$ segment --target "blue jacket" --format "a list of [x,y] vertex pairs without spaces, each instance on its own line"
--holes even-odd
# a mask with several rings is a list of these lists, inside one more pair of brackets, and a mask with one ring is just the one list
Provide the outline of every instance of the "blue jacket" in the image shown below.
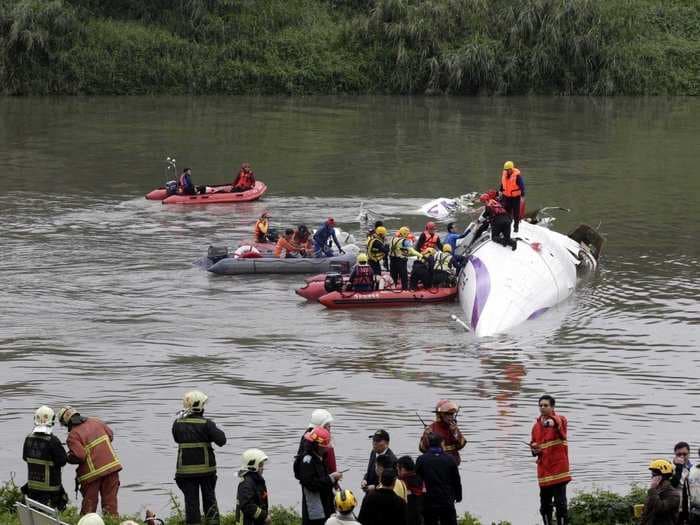
[[326,223],[323,223],[317,230],[313,237],[316,248],[319,248],[325,246],[331,237],[338,248],[338,251],[342,249],[338,240],[337,239],[334,228]]

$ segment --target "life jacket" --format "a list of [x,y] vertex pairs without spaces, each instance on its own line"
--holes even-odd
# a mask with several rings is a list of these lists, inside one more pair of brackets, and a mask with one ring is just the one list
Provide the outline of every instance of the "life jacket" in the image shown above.
[[436,255],[435,258],[434,270],[437,271],[452,272],[453,270],[450,265],[452,259],[452,255],[448,253],[441,252]]
[[351,284],[353,288],[359,287],[361,288],[372,289],[374,285],[374,274],[370,266],[365,264],[363,265],[358,264],[355,268],[353,278]]
[[435,421],[425,429],[418,449],[423,452],[428,451],[429,447],[428,439],[431,433],[439,435],[443,440],[443,451],[453,457],[459,466],[461,459],[459,451],[466,446],[466,440],[459,429],[452,431],[449,425],[441,421]]
[[285,257],[299,252],[298,246],[297,246],[285,238],[284,237],[280,237],[277,242],[275,247],[274,254],[275,257],[282,257],[282,252],[285,252]]
[[55,465],[51,452],[50,444],[52,437],[51,435],[38,433],[31,433],[25,440],[25,460],[28,465],[28,479],[27,486],[30,490],[45,492],[58,492],[62,489],[61,474],[61,469]]
[[255,184],[255,180],[254,176],[252,172],[243,170],[243,171],[239,172],[235,185],[237,188],[252,189]]
[[491,199],[485,204],[489,211],[493,216],[506,214],[507,212],[501,203],[496,199]]
[[267,219],[260,219],[255,223],[254,234],[257,239],[263,238],[268,234],[269,223]]
[[207,431],[208,419],[191,415],[175,420],[172,432],[178,442],[178,448],[176,468],[176,476],[195,476],[215,474],[217,469],[215,455]]
[[503,190],[503,194],[507,197],[517,197],[521,196],[521,190],[517,183],[517,178],[520,174],[520,170],[515,167],[509,177],[507,170],[503,170],[502,174],[501,183]]
[[408,258],[410,254],[409,250],[404,246],[404,242],[406,239],[402,237],[395,237],[391,239],[390,246],[390,256],[394,257],[403,258]]
[[372,261],[378,262],[383,260],[385,256],[385,253],[377,247],[383,247],[384,242],[380,237],[376,235],[372,235],[367,242],[367,246],[368,258]]
[[192,185],[191,181],[189,181],[188,175],[184,173],[182,174],[181,174],[178,180],[178,184],[181,189],[189,189]]
[[532,428],[531,441],[540,446],[537,462],[537,472],[539,487],[545,487],[568,482],[572,479],[569,466],[567,432],[568,423],[565,417],[554,414],[553,419],[559,420],[559,426],[544,427],[542,418],[538,418]]
[[434,249],[438,246],[439,238],[437,232],[431,235],[426,231],[424,232],[425,240],[421,248],[421,253],[425,252],[430,248]]
[[85,457],[84,461],[79,464],[77,471],[77,479],[83,485],[112,473],[122,470],[122,466],[112,446],[112,433],[108,426],[97,418],[88,418],[83,422],[72,427],[68,435],[67,444],[72,455],[80,458]]

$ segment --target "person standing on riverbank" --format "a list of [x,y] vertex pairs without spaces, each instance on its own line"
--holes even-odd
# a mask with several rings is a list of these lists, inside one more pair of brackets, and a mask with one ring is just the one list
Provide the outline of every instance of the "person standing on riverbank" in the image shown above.
[[677,521],[678,525],[687,524],[689,517],[689,490],[688,477],[693,465],[689,458],[690,456],[690,446],[687,442],[681,441],[674,446],[674,457],[672,462],[674,466],[674,473],[670,481],[672,486],[680,490],[681,496],[681,502],[678,519]]
[[513,231],[517,233],[519,229],[520,214],[521,208],[521,200],[525,195],[525,187],[523,178],[519,169],[515,168],[513,161],[508,161],[504,163],[501,179],[500,190],[503,196],[503,205],[513,219]]
[[379,429],[373,435],[369,436],[372,440],[372,451],[370,456],[367,470],[361,484],[362,491],[369,492],[375,489],[379,482],[379,478],[377,474],[376,466],[377,458],[381,456],[387,456],[390,460],[392,467],[396,464],[397,460],[395,455],[389,447],[390,441],[390,436],[385,430]]
[[680,492],[672,486],[670,480],[674,471],[673,465],[669,462],[662,459],[651,461],[649,467],[652,477],[644,506],[643,513],[640,520],[640,525],[675,525],[680,503]]
[[87,418],[82,416],[77,410],[70,406],[65,406],[59,412],[58,416],[60,423],[68,428],[67,446],[69,451],[67,459],[68,463],[78,465],[76,475],[83,498],[81,509],[81,515],[95,513],[100,498],[103,513],[118,516],[118,503],[117,496],[120,483],[119,476],[122,466],[112,446],[113,434],[112,429],[99,419],[93,417]]
[[446,399],[442,399],[437,402],[435,409],[435,421],[426,427],[419,443],[419,450],[423,453],[427,452],[430,447],[429,442],[429,438],[431,434],[435,434],[439,436],[443,439],[442,450],[452,456],[458,466],[461,462],[459,451],[465,447],[467,442],[457,424],[457,414],[459,410],[459,406],[454,402]]
[[342,478],[342,472],[330,472],[324,462],[324,458],[331,443],[330,433],[324,428],[319,426],[306,433],[303,455],[299,467],[299,480],[302,487],[302,525],[324,525],[327,519],[334,513],[334,499],[333,488]]
[[271,519],[269,512],[268,494],[266,484],[262,475],[265,463],[268,459],[267,455],[259,449],[249,449],[243,452],[241,468],[238,473],[241,480],[238,486],[237,493],[235,521],[238,525],[242,514],[242,525],[271,525]]
[[226,437],[223,431],[211,420],[204,417],[204,408],[208,398],[204,393],[196,390],[185,393],[183,400],[183,409],[172,425],[172,435],[178,446],[175,481],[183,494],[185,502],[186,525],[202,524],[199,500],[199,494],[201,490],[204,515],[204,522],[208,525],[219,525],[219,513],[216,495],[217,471],[215,454],[212,446],[212,442],[221,447],[226,444]]
[[[315,409],[312,413],[306,429],[301,437],[297,453],[297,457],[302,457],[306,441],[306,435],[316,427],[322,427],[331,433],[331,425],[334,419],[331,413],[325,409]],[[332,438],[323,457],[324,463],[330,472],[335,472],[337,469],[336,459]]]
[[530,445],[533,456],[537,456],[537,474],[540,491],[540,511],[545,525],[550,525],[554,523],[552,518],[553,508],[556,507],[557,525],[563,525],[567,523],[568,512],[567,508],[566,487],[572,478],[570,473],[567,436],[568,432],[568,421],[565,417],[554,412],[555,400],[551,395],[542,395],[539,400],[539,407],[540,415],[536,420],[532,428]]
[[416,473],[425,483],[426,493],[424,501],[424,519],[425,525],[457,525],[457,518],[455,504],[462,500],[462,488],[461,479],[455,459],[450,455],[444,452],[443,447],[444,443],[442,436],[431,432],[428,437],[428,450],[416,460]]

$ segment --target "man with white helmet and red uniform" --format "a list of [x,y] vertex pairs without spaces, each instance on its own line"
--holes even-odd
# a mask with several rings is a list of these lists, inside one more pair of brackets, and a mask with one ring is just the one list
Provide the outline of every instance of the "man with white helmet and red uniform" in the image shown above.
[[[185,521],[187,525],[198,525],[202,523],[209,525],[218,525],[220,519],[216,496],[217,468],[212,442],[220,447],[226,444],[226,436],[212,420],[204,417],[204,408],[208,398],[203,392],[195,390],[186,393],[183,398],[183,409],[172,425],[172,435],[178,446],[177,462],[175,479],[176,483],[183,493],[185,501]],[[199,499],[200,490],[201,491],[204,514],[204,521],[201,517]]]
[[443,440],[442,448],[445,453],[453,457],[458,466],[461,461],[459,451],[465,447],[467,442],[457,424],[456,417],[460,407],[454,402],[446,399],[442,399],[437,402],[435,409],[435,421],[426,427],[419,443],[419,450],[424,453],[428,451],[429,447],[429,438],[431,434],[439,435]]
[[272,522],[269,512],[269,505],[267,488],[263,475],[265,463],[268,459],[267,455],[260,449],[248,449],[242,455],[242,463],[238,475],[241,480],[238,486],[235,523],[239,524],[242,515],[242,525],[268,525]]
[[67,455],[60,441],[53,433],[55,418],[54,410],[47,406],[40,406],[34,414],[34,427],[32,433],[25,438],[23,450],[23,459],[28,465],[28,481],[21,489],[24,494],[34,500],[62,511],[66,508],[68,497],[62,485],[61,469],[67,462]]

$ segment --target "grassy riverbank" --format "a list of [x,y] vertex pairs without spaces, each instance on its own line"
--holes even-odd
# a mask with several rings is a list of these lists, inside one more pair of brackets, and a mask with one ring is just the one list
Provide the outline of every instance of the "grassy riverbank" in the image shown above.
[[700,91],[700,6],[695,0],[289,0],[39,0],[0,0],[0,91],[6,94],[266,94],[351,93],[554,94],[633,95],[652,94],[697,95]]
[[[592,492],[577,493],[569,502],[569,516],[571,525],[631,525],[635,523],[632,509],[635,504],[644,502],[647,490],[634,486],[627,495],[621,495],[608,491],[597,490]],[[4,525],[20,525],[17,516],[13,513],[14,503],[22,498],[21,494],[14,482],[10,481],[0,487],[0,523]],[[277,506],[271,511],[272,525],[300,525],[302,519],[295,510]],[[184,525],[182,505],[174,497],[169,517],[165,519],[166,525]],[[459,520],[459,525],[487,525],[466,512]],[[72,525],[77,524],[78,516],[76,509],[71,507],[62,517],[65,522]],[[119,525],[121,520],[132,519],[140,523],[139,517],[125,517],[118,519],[107,519],[105,525]],[[221,520],[221,525],[235,525],[234,514],[224,514]],[[509,522],[499,521],[490,525],[510,525]]]

